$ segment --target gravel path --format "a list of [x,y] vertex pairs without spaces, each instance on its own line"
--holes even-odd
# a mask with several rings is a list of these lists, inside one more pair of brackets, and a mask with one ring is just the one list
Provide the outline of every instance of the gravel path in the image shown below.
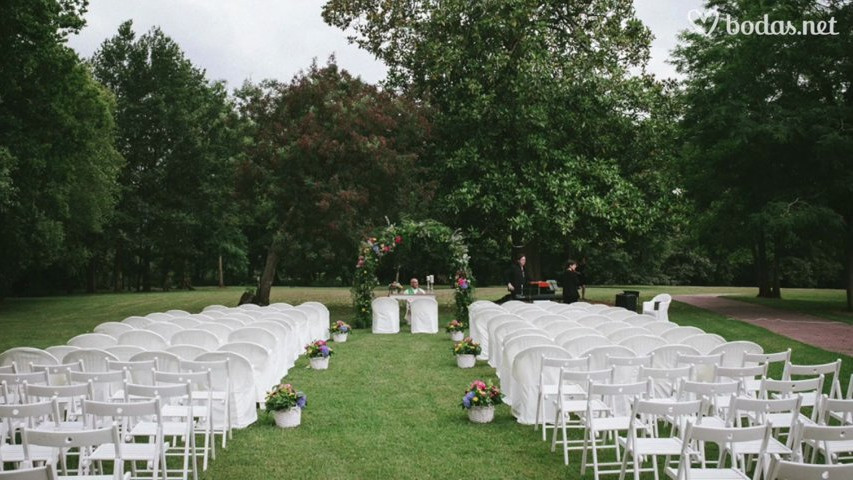
[[721,297],[716,295],[675,295],[672,299],[685,303],[765,328],[773,332],[823,349],[848,355],[853,355],[853,325],[824,319],[816,316],[783,310]]

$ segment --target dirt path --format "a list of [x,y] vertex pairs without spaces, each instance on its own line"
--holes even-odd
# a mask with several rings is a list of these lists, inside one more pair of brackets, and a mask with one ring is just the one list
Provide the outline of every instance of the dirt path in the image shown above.
[[685,303],[765,328],[773,332],[823,349],[848,355],[853,355],[853,325],[823,319],[815,316],[782,310],[755,304],[724,298],[714,295],[675,295],[672,299]]

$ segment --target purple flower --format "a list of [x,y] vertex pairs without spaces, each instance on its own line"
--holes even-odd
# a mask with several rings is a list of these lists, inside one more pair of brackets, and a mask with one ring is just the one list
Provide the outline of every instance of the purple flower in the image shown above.
[[298,407],[301,409],[305,407],[307,402],[307,397],[305,396],[301,396],[297,398],[296,405]]
[[470,408],[471,406],[471,400],[474,396],[474,392],[468,392],[464,397],[462,402],[465,408]]
[[340,329],[341,332],[344,333],[348,332],[349,330],[349,328],[345,326],[342,326]]
[[375,254],[379,254],[380,252],[380,247],[377,245],[373,245],[372,248]]
[[322,356],[325,357],[329,356],[329,349],[327,346],[323,345],[324,346],[321,346],[319,350]]

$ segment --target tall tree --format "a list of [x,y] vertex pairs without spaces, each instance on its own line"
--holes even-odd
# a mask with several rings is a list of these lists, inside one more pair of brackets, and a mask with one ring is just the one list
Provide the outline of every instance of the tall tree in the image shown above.
[[437,210],[451,217],[449,223],[467,227],[469,237],[503,245],[523,245],[535,257],[540,243],[568,244],[572,252],[606,240],[622,246],[628,237],[646,234],[666,222],[676,182],[665,174],[673,152],[669,141],[674,111],[667,88],[641,72],[648,59],[650,33],[634,15],[632,0],[587,0],[578,2],[526,0],[475,2],[460,0],[399,2],[354,2],[331,0],[324,6],[324,20],[354,34],[351,39],[390,65],[388,83],[426,102],[434,109],[436,174],[441,179]]
[[155,282],[153,275],[159,273],[157,284],[167,288],[174,283],[186,287],[190,286],[194,264],[201,263],[215,270],[220,254],[227,253],[243,264],[242,241],[233,201],[228,201],[234,189],[234,157],[239,147],[235,113],[223,85],[206,81],[204,70],[194,67],[176,43],[156,27],[137,39],[131,22],[127,21],[120,26],[117,34],[104,42],[92,59],[96,77],[116,94],[118,106],[116,116],[118,131],[117,146],[128,162],[120,177],[122,191],[117,216],[110,229],[115,265],[115,289],[122,289],[123,270],[130,269],[140,275],[138,286],[148,291]]
[[0,6],[0,91],[0,252],[0,296],[27,272],[40,276],[47,268],[57,269],[63,277],[73,277],[82,271],[93,254],[90,248],[92,238],[98,234],[111,214],[115,200],[115,179],[122,160],[113,146],[114,125],[112,118],[113,100],[110,94],[94,81],[88,69],[65,43],[67,36],[82,28],[86,1],[10,0]]
[[840,27],[834,35],[748,35],[731,31],[725,24],[764,21],[787,21],[800,29],[804,21],[845,23],[853,19],[853,3],[846,1],[779,0],[772,2],[755,2],[747,0],[716,0],[707,2],[706,7],[719,13],[722,19],[714,30],[711,19],[701,25],[705,31],[685,32],[676,54],[679,69],[687,75],[685,99],[688,106],[682,126],[685,140],[685,164],[691,196],[703,207],[714,211],[718,226],[752,249],[760,296],[779,297],[780,266],[788,236],[814,237],[816,221],[827,228],[837,226],[835,236],[845,239],[837,244],[846,250],[848,306],[853,308],[853,206],[850,201],[853,196],[853,128],[853,93],[849,90],[853,72],[851,31]]
[[255,86],[247,85],[242,91],[242,113],[252,126],[253,135],[240,168],[243,194],[253,202],[254,214],[260,225],[265,225],[266,257],[255,301],[266,305],[282,256],[295,257],[297,263],[315,265],[317,252],[340,250],[348,253],[350,262],[355,257],[357,244],[364,232],[387,219],[394,219],[422,198],[420,156],[430,128],[419,106],[405,98],[364,83],[331,63],[321,68],[315,64],[286,84],[270,81]]

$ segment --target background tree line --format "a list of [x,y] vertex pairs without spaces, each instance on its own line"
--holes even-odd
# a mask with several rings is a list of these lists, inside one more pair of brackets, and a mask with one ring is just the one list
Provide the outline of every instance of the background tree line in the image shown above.
[[[714,0],[707,5],[735,18],[837,19],[840,35],[776,37],[684,32],[674,58],[685,79],[679,83],[647,74],[651,33],[635,16],[632,0],[552,0],[369,2],[328,1],[322,12],[328,24],[353,32],[351,39],[390,66],[382,85],[370,85],[329,63],[311,65],[289,81],[270,80],[229,91],[223,83],[210,81],[165,33],[156,28],[140,35],[128,21],[88,59],[80,59],[64,42],[84,25],[85,0],[13,0],[2,5],[0,50],[0,148],[0,295],[27,295],[69,291],[143,291],[225,283],[259,287],[261,300],[272,284],[349,285],[359,238],[378,224],[408,218],[434,218],[463,231],[470,242],[473,268],[480,282],[499,284],[512,255],[525,252],[537,277],[556,278],[567,258],[587,257],[592,283],[731,284],[759,286],[761,296],[777,296],[782,286],[850,287],[853,268],[853,175],[851,132],[851,2]],[[430,259],[417,257],[405,268],[419,272]]]

